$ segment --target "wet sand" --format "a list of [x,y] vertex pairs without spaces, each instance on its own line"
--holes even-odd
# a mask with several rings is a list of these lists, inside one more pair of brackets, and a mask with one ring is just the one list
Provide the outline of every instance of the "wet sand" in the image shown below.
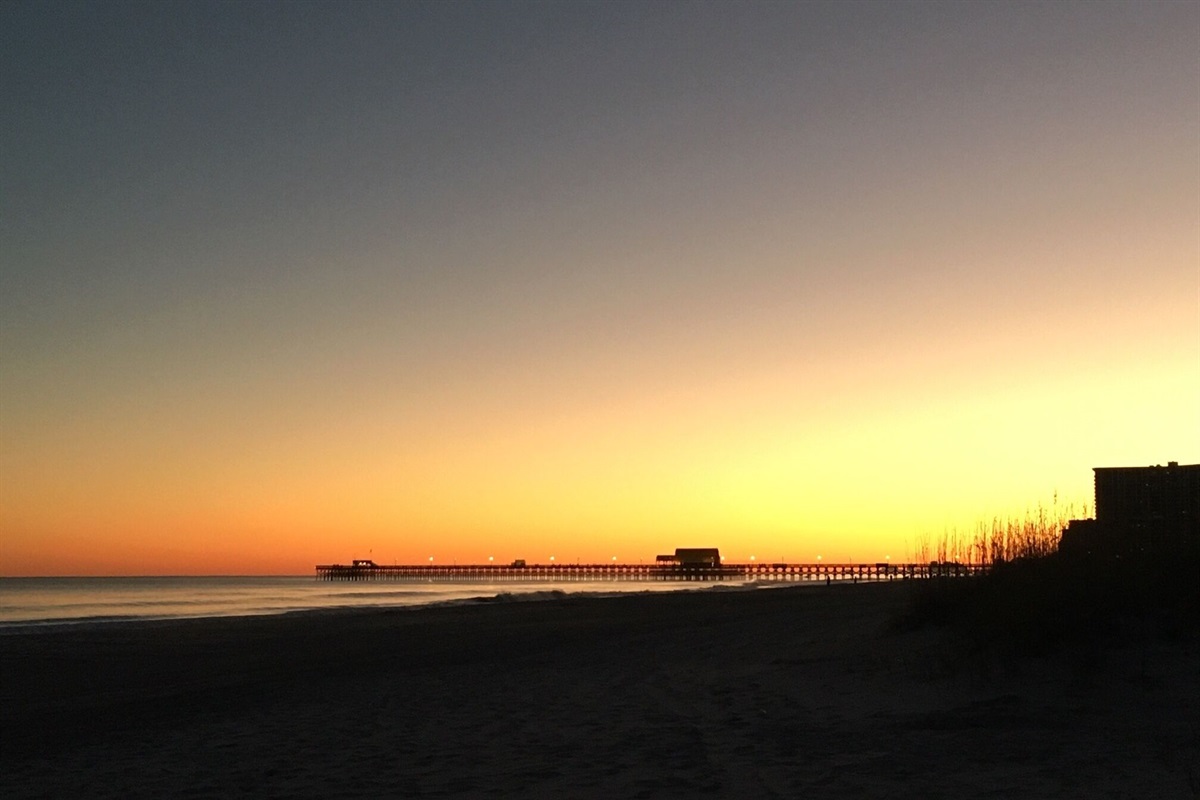
[[1200,656],[1195,641],[1111,651],[1023,661],[1002,668],[963,665],[936,630],[901,630],[890,624],[913,587],[895,583],[586,598],[419,609],[303,613],[272,617],[110,624],[0,635],[0,797],[53,797],[802,797],[1195,797],[1200,789]]

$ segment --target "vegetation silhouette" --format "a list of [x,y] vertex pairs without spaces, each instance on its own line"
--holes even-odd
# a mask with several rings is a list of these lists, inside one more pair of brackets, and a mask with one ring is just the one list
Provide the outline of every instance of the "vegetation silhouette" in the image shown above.
[[[904,627],[936,626],[948,630],[959,653],[973,660],[1011,659],[1067,652],[1085,656],[1098,656],[1104,649],[1144,645],[1151,641],[1177,641],[1200,636],[1200,520],[1190,513],[1110,521],[1098,526],[1095,520],[1073,520],[1056,504],[1051,509],[1039,508],[1022,519],[978,525],[974,538],[945,533],[936,548],[938,555],[962,553],[961,542],[968,541],[966,554],[989,565],[988,571],[966,579],[922,581],[898,624]],[[1087,536],[1063,539],[1064,529],[1082,529]]]

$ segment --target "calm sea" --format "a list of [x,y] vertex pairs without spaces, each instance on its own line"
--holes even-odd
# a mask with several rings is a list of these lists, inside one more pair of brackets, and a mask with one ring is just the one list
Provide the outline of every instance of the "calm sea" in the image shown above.
[[575,592],[606,594],[633,591],[667,591],[696,587],[686,583],[497,584],[471,584],[345,583],[319,581],[311,576],[281,577],[120,577],[0,578],[0,629],[37,625],[153,619],[274,614],[303,610],[355,607],[392,607],[468,601],[480,598],[523,600],[553,599]]

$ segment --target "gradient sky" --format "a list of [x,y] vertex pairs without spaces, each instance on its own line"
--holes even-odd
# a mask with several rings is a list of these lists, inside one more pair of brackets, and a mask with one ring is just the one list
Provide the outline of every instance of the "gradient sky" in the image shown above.
[[923,537],[1048,502],[1091,503],[1091,467],[1200,462],[1200,3],[566,3],[3,3],[0,14],[0,574],[310,573],[312,565],[370,556],[379,561],[648,560],[677,546],[719,546],[729,559],[898,561]]

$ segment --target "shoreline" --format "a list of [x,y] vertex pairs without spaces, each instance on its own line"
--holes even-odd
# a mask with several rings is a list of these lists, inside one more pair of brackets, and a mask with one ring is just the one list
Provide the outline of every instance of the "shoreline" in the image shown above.
[[[151,578],[17,579],[31,583],[74,582],[82,581],[99,584],[99,589],[78,590],[77,597],[56,588],[48,599],[36,596],[38,589],[22,591],[0,586],[0,637],[26,628],[37,630],[62,626],[123,624],[158,621],[274,615],[292,613],[432,606],[446,604],[535,599],[555,596],[583,594],[598,596],[734,589],[775,588],[799,583],[766,581],[712,582],[539,581],[519,582],[410,582],[352,583],[322,582],[307,576],[253,578],[189,577]],[[211,591],[210,582],[232,582],[230,586],[217,587],[225,593],[216,599],[205,601],[206,610],[195,610],[195,597]],[[130,583],[135,593],[151,589],[157,591],[130,603]],[[90,613],[78,613],[85,607],[96,609]],[[174,584],[163,591],[160,583]],[[155,605],[158,610],[143,610]]]
[[5,797],[268,794],[300,796],[750,796],[791,796],[816,789],[825,797],[886,796],[902,790],[921,796],[1188,796],[1200,750],[1191,721],[1200,710],[1200,663],[1193,643],[1141,653],[1115,653],[1091,673],[1061,659],[1018,665],[1016,674],[955,673],[940,631],[902,631],[893,624],[913,588],[904,582],[838,586],[564,596],[551,602],[478,602],[445,606],[322,610],[273,615],[116,623],[0,637],[0,791]]

